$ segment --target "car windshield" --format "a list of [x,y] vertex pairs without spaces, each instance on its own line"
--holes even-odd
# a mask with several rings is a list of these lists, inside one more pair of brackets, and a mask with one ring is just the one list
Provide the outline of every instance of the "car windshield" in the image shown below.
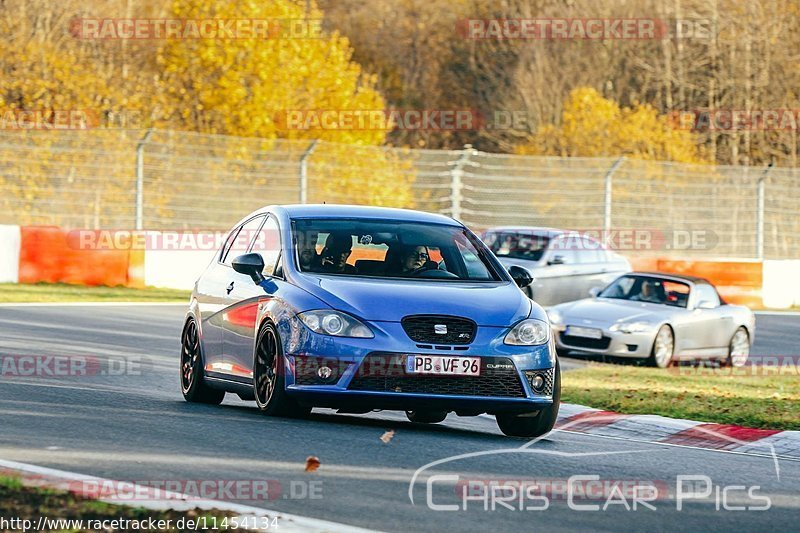
[[363,219],[295,219],[292,223],[293,238],[298,268],[303,272],[383,278],[406,278],[483,281],[502,281],[501,277],[488,260],[477,239],[461,227],[443,225]]
[[486,244],[495,255],[499,257],[537,261],[542,257],[549,241],[548,236],[532,233],[510,232],[487,232],[483,239]]
[[625,275],[619,278],[601,292],[597,297],[653,303],[686,308],[690,291],[689,284],[668,279],[646,276]]

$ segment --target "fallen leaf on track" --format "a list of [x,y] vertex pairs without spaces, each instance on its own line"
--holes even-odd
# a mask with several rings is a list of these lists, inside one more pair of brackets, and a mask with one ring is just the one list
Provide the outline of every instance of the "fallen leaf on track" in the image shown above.
[[393,438],[395,434],[395,430],[387,430],[380,438],[380,440],[385,444],[386,444]]
[[314,456],[309,456],[306,460],[305,472],[313,472],[318,469],[320,465],[320,461],[318,457]]

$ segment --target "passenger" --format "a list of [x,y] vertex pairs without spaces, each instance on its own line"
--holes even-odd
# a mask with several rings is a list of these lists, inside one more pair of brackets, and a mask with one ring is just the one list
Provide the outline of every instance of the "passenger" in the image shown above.
[[302,271],[307,271],[312,270],[315,264],[318,260],[318,255],[316,251],[316,245],[318,240],[319,232],[315,230],[312,230],[298,234],[298,251],[300,266]]
[[663,287],[657,282],[648,280],[644,280],[642,283],[639,294],[633,296],[629,299],[636,301],[640,301],[660,304],[664,303],[666,299],[664,294]]
[[402,275],[411,275],[418,271],[431,268],[430,254],[425,246],[404,246],[400,249],[399,256],[399,273]]
[[352,251],[352,236],[347,233],[341,233],[333,232],[327,237],[325,245],[318,259],[315,271],[327,273],[357,274],[356,268],[346,262]]

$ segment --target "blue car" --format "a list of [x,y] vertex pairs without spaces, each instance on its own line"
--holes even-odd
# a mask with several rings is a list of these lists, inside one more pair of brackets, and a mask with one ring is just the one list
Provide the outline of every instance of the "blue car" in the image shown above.
[[560,395],[560,370],[546,312],[520,290],[532,281],[526,270],[513,266],[507,272],[478,237],[462,224],[446,216],[399,209],[334,205],[269,206],[249,214],[231,230],[220,250],[195,285],[182,334],[181,387],[186,401],[219,404],[229,392],[254,403],[268,416],[307,416],[314,407],[334,408],[347,413],[364,413],[378,409],[405,411],[412,423],[438,423],[451,411],[460,416],[495,415],[501,431],[509,436],[534,437],[550,432],[556,420]]

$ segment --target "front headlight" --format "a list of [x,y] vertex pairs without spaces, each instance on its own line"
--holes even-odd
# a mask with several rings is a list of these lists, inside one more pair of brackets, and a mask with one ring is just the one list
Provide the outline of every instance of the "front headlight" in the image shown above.
[[535,319],[526,319],[516,324],[506,336],[503,342],[508,345],[523,345],[528,346],[545,344],[548,340],[549,336],[549,328],[546,322]]
[[370,328],[355,318],[351,316],[341,312],[333,310],[313,310],[298,314],[298,318],[310,329],[316,333],[326,335],[342,337],[373,338],[374,336]]
[[547,310],[547,315],[552,326],[553,325],[558,325],[562,323],[563,318],[560,312],[554,309],[549,309],[551,310]]
[[638,333],[647,331],[651,329],[653,325],[647,322],[639,321],[638,322],[622,323],[617,323],[613,325],[608,329],[611,331],[619,331],[623,333]]

